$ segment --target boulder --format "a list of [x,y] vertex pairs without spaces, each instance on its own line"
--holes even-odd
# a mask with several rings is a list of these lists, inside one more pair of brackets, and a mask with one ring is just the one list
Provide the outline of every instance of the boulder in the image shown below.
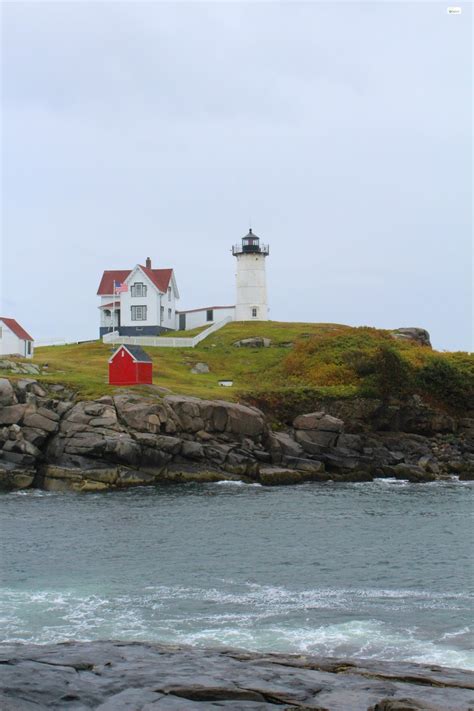
[[267,432],[267,425],[263,413],[256,409],[237,403],[226,403],[228,416],[227,431],[233,434],[245,436],[256,437],[262,435]]
[[401,340],[406,340],[413,341],[418,344],[427,347],[432,348],[430,340],[430,335],[428,331],[424,329],[416,327],[408,327],[404,328],[395,329],[391,334],[393,338]]
[[305,451],[318,454],[323,449],[335,446],[337,439],[337,433],[328,431],[308,430],[296,430],[295,435],[296,439]]
[[199,443],[192,441],[183,441],[181,449],[182,456],[192,459],[200,459],[204,458],[204,452],[203,445]]
[[163,432],[174,434],[177,430],[177,419],[174,415],[172,408],[169,407],[165,400],[159,400],[127,394],[122,394],[114,397],[114,401],[119,419],[128,427],[136,431],[158,433]]
[[35,413],[25,415],[23,421],[26,426],[35,428],[43,430],[49,433],[55,433],[59,428],[58,422],[49,417],[44,416],[38,412],[33,412]]
[[[291,468],[299,471],[310,472],[314,474],[318,473],[321,474],[325,472],[325,468],[324,463],[318,460],[313,459],[309,459],[302,457],[296,457],[288,456],[283,459],[284,465]],[[327,475],[322,478],[329,478]]]
[[9,380],[5,378],[0,378],[0,406],[5,406],[12,405],[17,403],[17,398],[13,387]]
[[195,433],[200,430],[205,429],[205,423],[203,418],[201,409],[204,402],[196,398],[185,396],[171,395],[164,398],[164,402],[166,406],[173,414],[177,429],[189,433]]
[[434,457],[430,456],[422,456],[418,461],[417,465],[422,469],[427,472],[434,474],[440,474],[440,467],[438,463]]
[[270,446],[273,451],[277,451],[283,455],[287,455],[293,457],[300,457],[303,453],[303,448],[288,432],[274,432],[270,434]]
[[327,432],[340,433],[344,430],[344,422],[340,419],[327,414],[323,411],[301,415],[296,417],[293,423],[294,428],[298,430],[318,430]]
[[262,337],[254,337],[250,338],[239,340],[232,344],[236,347],[241,347],[254,348],[269,347],[272,342],[270,339]]
[[206,374],[210,372],[210,368],[207,364],[202,362],[199,362],[195,364],[191,370],[191,373],[196,374]]
[[298,484],[314,480],[314,473],[306,471],[273,466],[271,467],[262,467],[259,472],[258,479],[263,485],[270,486]]
[[437,479],[437,476],[431,472],[427,471],[416,465],[402,463],[392,466],[388,465],[383,467],[382,470],[385,476],[400,479],[405,479],[413,483],[433,481]]
[[19,467],[12,463],[6,461],[0,460],[0,490],[9,491],[29,488],[34,483],[35,471],[33,468],[26,469],[28,468]]
[[26,405],[22,404],[15,404],[13,405],[8,405],[4,407],[0,407],[0,425],[9,425],[19,423],[22,419],[26,409]]

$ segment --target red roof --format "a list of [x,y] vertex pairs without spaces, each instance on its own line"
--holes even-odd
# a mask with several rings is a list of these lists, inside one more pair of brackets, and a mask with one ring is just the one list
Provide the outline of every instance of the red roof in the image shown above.
[[[113,294],[113,281],[120,283],[126,280],[133,270],[106,270],[103,274],[97,293],[99,295],[109,295]],[[141,265],[139,265],[142,270],[152,282],[162,293],[166,292],[170,283],[173,271],[172,269],[149,269]]]
[[0,317],[0,321],[1,321],[19,338],[23,340],[32,341],[34,340],[33,337],[26,332],[15,319]]
[[149,269],[141,265],[139,265],[142,270],[161,292],[165,293],[169,286],[171,279],[173,271],[172,269]]

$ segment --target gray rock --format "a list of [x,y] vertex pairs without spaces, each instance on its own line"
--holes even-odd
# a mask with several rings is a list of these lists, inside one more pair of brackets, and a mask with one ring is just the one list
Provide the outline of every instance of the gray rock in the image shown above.
[[301,457],[293,457],[289,456],[284,458],[284,464],[289,467],[301,471],[315,473],[323,473],[325,470],[324,462],[313,459],[309,459]]
[[24,417],[23,421],[26,426],[35,428],[43,430],[49,433],[52,433],[57,431],[59,427],[57,422],[51,418],[47,417],[38,413],[31,413],[33,414],[28,414]]
[[467,711],[472,705],[472,676],[469,671],[403,662],[388,662],[326,658],[306,654],[288,655],[174,646],[161,644],[113,642],[71,642],[38,646],[27,644],[5,644],[0,646],[0,686],[4,691],[0,701],[2,710],[24,711],[69,708],[73,711],[143,711],[170,709],[182,711],[226,708],[233,711],[285,709],[368,711]]
[[45,407],[40,407],[37,411],[38,415],[40,415],[49,419],[55,422],[57,422],[60,420],[60,416],[55,412],[49,408]]
[[206,374],[210,372],[210,369],[207,363],[199,362],[195,364],[191,370],[191,373],[196,374]]
[[15,404],[13,405],[9,405],[4,407],[0,407],[0,425],[6,425],[15,424],[21,421],[25,412],[26,408],[25,404]]
[[271,440],[271,446],[279,449],[283,455],[287,455],[293,457],[300,457],[303,453],[303,448],[297,441],[286,432],[274,432],[270,434]]
[[14,464],[0,459],[0,489],[9,491],[29,488],[33,483],[35,475],[35,470],[32,468],[19,467]]
[[321,411],[302,415],[296,417],[293,423],[294,428],[298,430],[319,430],[327,432],[341,433],[344,428],[344,422],[340,419],[332,416]]
[[200,459],[204,458],[204,449],[202,444],[196,442],[190,441],[183,441],[181,449],[182,456],[193,459]]
[[437,476],[430,472],[423,469],[419,466],[401,463],[394,466],[384,466],[383,471],[386,476],[393,477],[400,479],[405,479],[413,483],[433,481],[436,480]]
[[233,345],[237,347],[258,348],[271,346],[272,342],[270,339],[262,337],[254,337],[250,338],[244,339],[234,342]]
[[424,329],[415,327],[408,327],[406,328],[400,328],[392,331],[392,335],[395,339],[404,340],[408,340],[413,341],[420,345],[426,346],[431,348],[430,336],[428,331]]
[[5,406],[12,405],[17,403],[17,398],[14,390],[12,385],[8,379],[4,378],[0,378],[0,406]]
[[424,471],[429,472],[433,474],[440,474],[440,467],[437,461],[431,456],[422,456],[418,461],[418,466],[422,468]]
[[312,480],[313,476],[313,472],[309,472],[301,470],[297,470],[283,467],[268,466],[260,468],[258,478],[260,483],[267,486],[290,485],[303,483]]
[[333,432],[313,430],[296,430],[295,437],[302,447],[304,451],[315,454],[319,454],[324,449],[334,446],[337,440],[337,433]]

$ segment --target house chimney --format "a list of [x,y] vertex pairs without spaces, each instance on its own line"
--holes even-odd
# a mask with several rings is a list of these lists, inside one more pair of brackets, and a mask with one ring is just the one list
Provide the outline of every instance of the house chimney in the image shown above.
[[151,259],[152,258],[148,257],[146,259],[146,268],[151,269],[152,264],[151,263]]

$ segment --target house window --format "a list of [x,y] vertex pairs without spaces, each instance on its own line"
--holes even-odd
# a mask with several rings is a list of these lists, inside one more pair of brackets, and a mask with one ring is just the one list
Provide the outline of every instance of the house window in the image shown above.
[[164,316],[164,308],[162,305],[160,308],[161,319],[163,320]]
[[31,355],[32,349],[32,345],[31,341],[28,341],[27,344],[27,354],[30,355]]
[[213,321],[213,310],[207,310],[206,315],[206,319],[208,322]]
[[172,312],[171,308],[168,308],[168,319],[171,319],[172,313]]
[[252,318],[256,318],[257,316],[257,307],[253,307],[252,310]]
[[2,328],[0,325],[0,340],[2,337]]
[[168,292],[168,301],[171,301],[171,287],[168,287],[167,294]]
[[108,318],[111,316],[111,311],[107,309],[105,309],[104,311],[104,315],[107,319]]
[[131,287],[131,296],[134,297],[146,297],[147,295],[147,287],[145,284],[141,283],[134,283]]
[[134,321],[145,321],[147,318],[147,307],[145,306],[132,306],[131,309],[131,320]]

